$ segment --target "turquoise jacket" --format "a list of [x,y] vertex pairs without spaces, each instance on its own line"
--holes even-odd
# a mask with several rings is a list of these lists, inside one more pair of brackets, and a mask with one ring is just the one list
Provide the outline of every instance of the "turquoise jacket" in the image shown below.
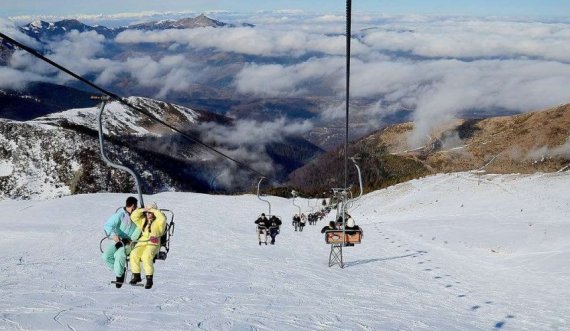
[[131,220],[130,216],[126,210],[123,208],[110,217],[105,224],[104,229],[105,232],[110,238],[117,234],[120,239],[124,239],[137,240],[140,235],[140,231],[137,227],[135,223]]

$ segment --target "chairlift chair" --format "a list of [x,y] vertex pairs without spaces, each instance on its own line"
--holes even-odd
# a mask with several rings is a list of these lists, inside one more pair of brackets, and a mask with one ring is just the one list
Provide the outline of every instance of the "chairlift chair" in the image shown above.
[[[264,215],[269,221],[272,217],[276,217],[281,223],[282,225],[282,220],[279,216],[271,214],[271,204],[269,200],[262,199],[260,193],[260,187],[261,183],[265,177],[261,177],[258,183],[257,190],[257,195],[258,199],[267,203],[268,205],[268,213]],[[270,233],[271,229],[277,229],[277,234],[279,234],[280,230],[280,226],[271,226],[267,227],[258,225],[256,230],[257,236],[258,234],[259,245],[261,245],[261,238],[260,234],[262,234],[260,231],[266,230],[263,232],[264,238],[264,242],[266,246],[267,244],[267,238],[268,230]],[[261,213],[260,215],[258,218],[261,218]]]
[[[325,243],[331,245],[329,257],[329,267],[339,264],[340,268],[344,268],[343,253],[343,247],[350,246],[361,243],[363,235],[362,229],[352,230],[354,229],[346,229],[346,218],[348,210],[353,204],[356,201],[361,198],[363,193],[361,171],[355,159],[351,158],[358,171],[360,190],[359,197],[353,198],[350,189],[345,189],[333,188],[334,197],[338,199],[337,210],[335,222],[340,218],[342,218],[341,229],[325,231]],[[349,194],[351,198],[348,198]]]
[[[100,151],[102,158],[106,164],[114,168],[128,172],[134,179],[137,189],[140,205],[144,208],[144,203],[139,176],[131,168],[121,165],[115,163],[110,160],[105,153],[102,119],[106,104],[109,101],[109,97],[104,96],[100,97],[92,97],[92,99],[97,99],[102,101],[98,116],[98,125],[99,133]],[[174,233],[175,224],[174,221],[174,212],[167,209],[160,209],[161,212],[167,216],[167,220],[165,232],[160,239],[160,247],[154,260],[165,260],[170,250],[170,240]],[[103,242],[111,239],[105,232],[105,236],[100,241],[100,250],[103,254]],[[132,249],[138,241],[132,241],[130,244]],[[117,211],[123,207],[118,207],[116,211]],[[127,255],[127,257],[127,267],[129,260]]]

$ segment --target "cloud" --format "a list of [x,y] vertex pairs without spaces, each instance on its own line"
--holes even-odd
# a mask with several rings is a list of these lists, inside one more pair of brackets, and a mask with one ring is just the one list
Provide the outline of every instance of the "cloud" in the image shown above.
[[[113,61],[106,59],[97,57],[105,49],[105,38],[94,31],[79,33],[76,29],[66,34],[64,38],[51,42],[44,47],[45,56],[51,60],[82,76],[88,74],[101,72],[108,66],[112,65]],[[17,69],[35,73],[35,74],[44,76],[44,80],[49,80],[59,83],[64,83],[74,78],[60,71],[54,67],[34,57],[25,51],[19,50],[14,53],[10,60],[10,66]]]
[[[150,87],[156,89],[154,97],[163,98],[173,91],[184,91],[200,76],[199,71],[194,63],[182,55],[166,55],[155,58],[148,56],[131,56],[123,60],[104,58],[109,41],[103,36],[93,31],[87,32],[80,32],[73,30],[68,33],[62,38],[51,42],[45,46],[46,57],[81,76],[94,75],[96,84],[109,85],[119,80],[127,78],[135,80],[138,87]],[[9,63],[11,68],[20,72],[28,72],[15,85],[21,86],[21,82],[26,78],[63,84],[74,79],[74,78],[50,65],[37,59],[24,51],[18,50],[12,56]]]
[[[358,124],[373,129],[401,110],[410,113],[416,127],[409,141],[413,145],[423,144],[432,130],[443,123],[474,110],[493,112],[497,109],[515,111],[529,111],[569,102],[570,94],[566,88],[570,82],[570,24],[566,22],[549,22],[452,17],[392,16],[365,13],[354,16],[351,67],[351,114]],[[71,33],[48,47],[49,55],[82,74],[95,76],[97,82],[105,85],[125,81],[152,91],[157,97],[166,98],[171,91],[185,91],[194,84],[213,81],[224,82],[224,92],[244,94],[253,97],[280,97],[319,96],[327,98],[326,104],[322,104],[319,119],[324,122],[337,122],[344,117],[345,74],[345,43],[343,17],[338,15],[313,15],[305,13],[262,12],[249,16],[225,13],[227,17],[260,23],[254,28],[204,28],[185,30],[147,31],[125,31],[111,42],[94,33]],[[53,77],[54,70],[36,64],[17,51],[11,61],[12,69],[31,73],[40,76]],[[157,53],[145,54],[137,44],[132,53],[122,53],[122,57],[105,58],[105,50],[113,41],[126,48],[135,43],[157,43]],[[196,54],[205,54],[204,58],[196,59]],[[61,76],[53,79],[66,80]]]
[[[175,43],[187,45],[188,47],[205,49],[212,48],[225,52],[231,52],[249,55],[266,56],[288,56],[299,57],[314,52],[332,55],[345,55],[344,36],[330,36],[304,31],[288,26],[288,29],[281,30],[263,29],[246,27],[228,28],[203,28],[179,30],[174,29],[159,31],[150,31],[128,30],[121,33],[114,39],[119,43]],[[355,40],[354,52],[363,52],[365,47]]]
[[[248,120],[236,120],[231,127],[210,122],[199,124],[199,129],[202,141],[215,147],[219,150],[233,158],[264,174],[273,174],[280,171],[273,162],[266,148],[271,144],[282,142],[288,137],[293,136],[298,137],[312,129],[312,125],[309,121],[295,122],[289,122],[284,118],[280,118],[273,121],[263,122]],[[216,181],[223,187],[246,187],[249,183],[243,181],[251,179],[252,173],[248,170],[236,168],[233,162],[231,171],[223,173]]]
[[25,88],[28,83],[32,82],[43,81],[47,81],[44,77],[35,74],[6,67],[0,67],[0,89],[9,89],[20,90]]
[[547,60],[570,61],[570,46],[567,41],[570,34],[569,24],[556,23],[476,20],[472,19],[459,20],[455,18],[441,21],[417,22],[399,22],[365,32],[362,38],[363,42],[376,51],[385,51],[409,53],[413,55],[431,58],[451,58],[464,59],[491,58],[538,58]]
[[273,121],[261,122],[250,120],[241,120],[235,121],[232,127],[218,125],[212,122],[205,123],[200,126],[203,137],[205,141],[213,143],[236,147],[239,146],[254,146],[265,145],[277,142],[282,142],[287,136],[298,136],[309,131],[313,127],[309,121],[295,122],[289,122],[283,117]]
[[[410,139],[411,148],[423,144],[432,130],[444,123],[473,110],[494,110],[529,111],[569,102],[570,94],[566,88],[570,83],[570,64],[553,61],[516,59],[508,60],[487,60],[465,61],[451,59],[419,60],[364,61],[356,59],[352,61],[351,92],[352,98],[369,98],[379,100],[368,107],[360,108],[353,102],[352,108],[360,121],[375,125],[381,124],[383,119],[401,109],[412,109],[415,128]],[[236,77],[236,87],[239,92],[263,96],[314,95],[317,89],[323,90],[328,86],[337,96],[344,97],[344,63],[342,58],[320,58],[289,66],[277,65],[248,65]],[[341,103],[323,108],[322,120],[335,120],[345,115]]]
[[40,44],[34,39],[23,33],[16,24],[15,22],[0,17],[0,31],[9,37],[26,45],[30,47],[38,47]]
[[344,59],[339,57],[328,57],[326,58],[312,58],[305,62],[297,64],[286,66],[278,64],[269,64],[265,65],[251,64],[245,66],[235,77],[235,85],[238,92],[260,96],[289,96],[307,94],[315,94],[317,85],[326,90],[332,86],[327,86],[327,82],[336,85],[339,81],[343,74]]

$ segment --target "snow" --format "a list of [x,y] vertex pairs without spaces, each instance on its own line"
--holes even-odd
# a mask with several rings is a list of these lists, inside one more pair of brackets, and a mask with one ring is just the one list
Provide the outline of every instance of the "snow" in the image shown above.
[[35,28],[42,28],[43,22],[39,20],[36,20],[32,22],[31,21],[30,26],[31,26]]
[[[151,290],[128,286],[118,289],[109,283],[113,276],[100,259],[99,246],[103,224],[128,194],[91,194],[36,201],[1,201],[3,238],[0,244],[3,256],[0,260],[0,329],[70,329],[74,330],[129,329],[138,326],[160,329],[250,330],[566,330],[570,329],[570,307],[567,303],[570,292],[570,222],[567,217],[570,207],[565,195],[570,179],[567,174],[501,175],[459,174],[433,176],[408,182],[366,195],[356,203],[350,213],[364,230],[363,244],[344,249],[345,269],[327,267],[329,248],[319,230],[332,216],[300,232],[293,231],[289,218],[297,211],[291,199],[270,197],[273,212],[283,218],[284,224],[275,246],[258,246],[253,221],[268,206],[254,195],[226,196],[168,192],[145,197],[146,202],[156,201],[158,206],[175,211],[176,230],[167,260],[156,262],[155,285]],[[306,212],[307,200],[295,199]]]
[[14,169],[12,163],[4,160],[0,160],[0,177],[5,176],[10,176],[12,173]]
[[[119,132],[128,132],[142,136],[146,135],[159,136],[164,132],[161,131],[155,132],[156,127],[150,127],[142,121],[146,117],[116,101],[110,101],[106,106],[103,119],[104,121],[104,130],[105,134],[109,134],[109,129],[116,133]],[[42,117],[30,122],[41,123],[48,123],[54,120],[65,119],[69,122],[87,127],[94,130],[98,130],[98,114],[100,106],[87,108],[71,109]],[[164,119],[166,104],[160,101],[141,97],[128,97],[127,101],[146,110],[158,118]],[[175,123],[181,125],[188,125],[197,122],[199,115],[191,109],[176,105],[170,105],[176,110],[186,119],[186,123]]]

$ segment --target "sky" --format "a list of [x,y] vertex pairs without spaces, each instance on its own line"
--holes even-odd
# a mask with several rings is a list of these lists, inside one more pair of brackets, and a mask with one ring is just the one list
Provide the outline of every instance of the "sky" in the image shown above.
[[[317,0],[268,0],[224,0],[214,1],[210,0],[194,1],[164,0],[160,1],[148,0],[127,0],[121,1],[109,0],[91,1],[57,0],[46,1],[28,0],[15,1],[9,0],[1,0],[0,5],[2,11],[1,16],[5,17],[39,15],[110,14],[145,11],[180,11],[203,12],[218,10],[223,10],[241,12],[252,12],[264,10],[301,10],[309,12],[345,12],[345,1]],[[352,2],[353,12],[380,12],[388,14],[424,14],[447,15],[505,16],[559,17],[570,12],[570,2],[565,0],[435,0],[431,1],[419,0],[384,0],[361,0]]]

